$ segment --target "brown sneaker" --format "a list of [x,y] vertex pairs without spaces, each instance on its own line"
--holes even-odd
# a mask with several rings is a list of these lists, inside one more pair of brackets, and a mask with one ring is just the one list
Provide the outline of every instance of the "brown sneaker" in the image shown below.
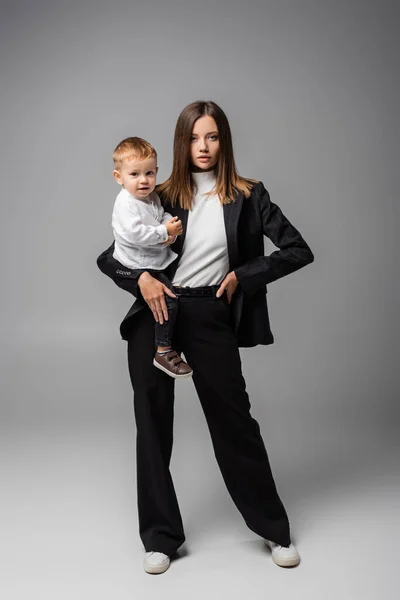
[[175,350],[171,350],[164,354],[159,354],[157,351],[153,361],[154,366],[163,371],[168,375],[174,378],[179,379],[183,378],[192,377],[193,371],[189,365],[179,356]]

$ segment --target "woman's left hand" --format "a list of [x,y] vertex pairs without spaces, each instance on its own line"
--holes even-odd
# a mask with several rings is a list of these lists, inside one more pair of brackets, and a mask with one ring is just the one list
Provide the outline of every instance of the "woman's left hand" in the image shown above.
[[222,282],[220,287],[216,293],[216,297],[220,297],[226,291],[228,302],[230,305],[232,297],[236,290],[238,286],[238,280],[236,275],[234,271],[228,273]]

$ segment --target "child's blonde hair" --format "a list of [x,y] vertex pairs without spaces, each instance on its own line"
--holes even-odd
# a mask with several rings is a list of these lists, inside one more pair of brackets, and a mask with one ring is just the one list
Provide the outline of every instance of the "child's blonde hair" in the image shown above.
[[114,168],[116,169],[120,168],[124,160],[144,160],[153,157],[157,157],[157,154],[153,146],[145,140],[139,137],[127,137],[118,144],[113,153]]

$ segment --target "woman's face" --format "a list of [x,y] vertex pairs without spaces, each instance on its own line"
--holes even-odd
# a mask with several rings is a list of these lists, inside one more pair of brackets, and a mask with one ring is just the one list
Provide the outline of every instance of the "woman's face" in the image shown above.
[[215,120],[210,116],[206,115],[197,119],[193,127],[190,140],[190,161],[195,171],[210,170],[215,166],[218,161],[219,155],[219,142],[218,129]]

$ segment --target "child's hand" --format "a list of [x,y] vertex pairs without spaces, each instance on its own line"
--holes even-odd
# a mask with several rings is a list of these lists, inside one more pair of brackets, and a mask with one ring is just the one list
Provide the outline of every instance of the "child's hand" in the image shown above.
[[176,236],[173,236],[169,235],[167,240],[164,242],[161,243],[163,244],[161,245],[166,246],[170,245],[175,242],[176,238]]
[[182,222],[177,218],[179,217],[174,217],[165,223],[165,225],[169,236],[172,236],[181,235],[183,231]]

